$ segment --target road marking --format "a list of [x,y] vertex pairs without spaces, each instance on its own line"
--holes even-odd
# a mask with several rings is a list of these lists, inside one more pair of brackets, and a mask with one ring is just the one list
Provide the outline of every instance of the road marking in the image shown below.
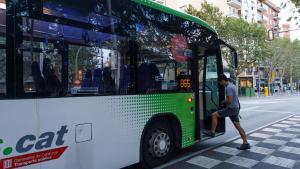
[[[167,163],[155,168],[156,169],[162,169],[166,167],[170,166],[179,162],[184,161],[195,156],[199,155],[204,152],[210,150],[214,149],[215,148],[223,145],[227,143],[235,140],[241,137],[239,136],[237,136],[227,140],[226,141],[213,146],[205,148],[205,149],[192,153],[183,157],[181,157]],[[276,123],[280,122],[281,121],[292,117],[296,115],[297,114],[293,114],[278,120],[274,122],[272,122],[261,127],[255,129],[248,132],[247,133],[248,135],[253,133],[264,128]],[[299,117],[300,119],[300,114]]]

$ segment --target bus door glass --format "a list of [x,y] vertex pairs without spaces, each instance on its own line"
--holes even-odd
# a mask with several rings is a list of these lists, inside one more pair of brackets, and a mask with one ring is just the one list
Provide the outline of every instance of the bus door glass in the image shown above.
[[[203,64],[205,68],[203,75],[204,79],[203,86],[204,90],[203,91],[203,101],[204,105],[203,107],[202,122],[201,127],[202,131],[211,129],[211,115],[212,113],[217,111],[219,107],[219,87],[217,79],[218,79],[218,68],[217,55],[215,54],[207,54],[205,58],[204,64]],[[217,133],[220,133],[224,132],[225,126],[223,120],[220,120],[217,127]],[[206,139],[204,135],[202,135],[202,139]]]
[[216,111],[218,109],[219,101],[219,95],[217,77],[218,77],[217,68],[216,56],[215,55],[211,55],[206,58],[206,66],[205,85],[205,90],[206,108],[206,112],[208,116],[212,113]]

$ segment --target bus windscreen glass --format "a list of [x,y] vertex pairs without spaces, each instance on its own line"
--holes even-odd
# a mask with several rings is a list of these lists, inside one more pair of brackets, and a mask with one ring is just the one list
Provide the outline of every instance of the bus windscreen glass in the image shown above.
[[101,2],[94,0],[89,0],[83,3],[79,0],[44,0],[43,3],[43,14],[49,15],[57,17],[64,18],[71,20],[92,24],[96,26],[104,26],[104,27],[112,25],[112,24],[118,22],[116,21],[118,20],[108,16],[108,10],[106,0],[105,2]]

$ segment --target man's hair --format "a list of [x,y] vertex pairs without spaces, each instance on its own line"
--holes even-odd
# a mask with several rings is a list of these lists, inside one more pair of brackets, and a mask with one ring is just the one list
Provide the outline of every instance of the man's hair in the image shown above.
[[222,81],[222,80],[226,81],[230,81],[229,80],[225,74],[220,74],[218,78],[218,81]]

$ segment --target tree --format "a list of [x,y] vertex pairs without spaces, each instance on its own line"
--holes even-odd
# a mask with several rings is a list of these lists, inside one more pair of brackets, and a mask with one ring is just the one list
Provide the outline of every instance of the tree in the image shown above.
[[[204,20],[214,27],[218,32],[220,37],[225,40],[236,48],[238,52],[239,58],[239,65],[237,70],[237,74],[241,73],[244,69],[249,67],[249,65],[257,65],[259,61],[264,60],[264,57],[270,53],[270,48],[266,41],[267,37],[266,30],[264,27],[254,23],[248,23],[241,19],[226,17],[222,14],[218,8],[211,5],[204,1],[199,11],[191,6],[188,7],[187,12],[192,15],[196,16]],[[228,51],[223,54],[225,60],[228,64],[230,68],[229,70],[233,71],[233,67],[232,60],[230,53]]]
[[296,7],[300,7],[300,0],[291,0],[291,2],[295,4]]
[[220,9],[211,5],[206,1],[205,2],[201,4],[201,9],[199,10],[195,9],[193,6],[189,5],[189,6],[186,11],[186,12],[190,14],[198,17],[210,24],[218,32],[223,24],[224,19],[223,14],[220,10]]
[[293,20],[297,23],[296,24],[300,26],[300,0],[288,0],[288,1],[281,3],[281,7],[284,8],[288,7],[289,6],[293,6],[291,5],[296,6],[290,9],[292,12],[293,13],[292,16],[289,17],[287,21],[289,21]]

